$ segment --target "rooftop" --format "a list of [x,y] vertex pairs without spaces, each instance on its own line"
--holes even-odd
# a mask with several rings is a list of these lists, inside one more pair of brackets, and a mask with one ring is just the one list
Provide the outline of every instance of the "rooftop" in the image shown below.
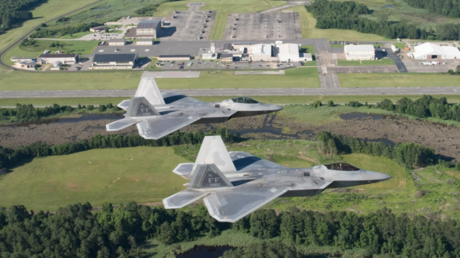
[[139,22],[138,27],[137,25],[138,30],[140,28],[156,28],[158,23],[161,23],[161,20],[149,20],[147,21],[143,21]]
[[137,58],[138,54],[137,53],[135,54],[95,54],[93,61],[94,62],[106,63],[113,62],[122,63],[135,62],[135,61]]
[[164,58],[179,57],[190,57],[190,55],[159,55],[159,58]]
[[77,54],[43,54],[41,55],[40,56],[40,57],[45,58],[61,58],[72,57],[76,57],[79,55]]
[[89,28],[91,29],[102,29],[107,27],[105,26],[96,26],[94,27]]
[[344,48],[345,51],[373,51],[375,50],[373,45],[345,45]]
[[299,55],[299,46],[298,44],[286,43],[288,44],[284,44],[278,45],[279,51],[279,55]]
[[108,41],[110,42],[125,42],[125,39],[112,39],[110,40]]

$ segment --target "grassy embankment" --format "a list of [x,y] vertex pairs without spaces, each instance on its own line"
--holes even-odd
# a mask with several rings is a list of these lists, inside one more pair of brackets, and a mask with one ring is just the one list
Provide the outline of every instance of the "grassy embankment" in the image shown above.
[[[199,9],[202,10],[217,10],[217,14],[211,32],[210,39],[215,40],[222,39],[224,35],[227,22],[228,15],[234,13],[248,13],[261,11],[286,4],[288,1],[278,1],[240,0],[226,1],[216,0],[202,0],[207,4]],[[171,2],[163,4],[159,7],[157,12],[154,13],[154,16],[168,16],[171,11],[182,10],[187,10],[186,4],[195,1],[187,1]]]
[[388,58],[383,58],[385,59],[375,60],[365,60],[361,61],[357,60],[350,61],[346,60],[338,60],[338,65],[341,66],[376,66],[389,65],[393,65],[395,64],[393,60]]
[[[89,201],[94,206],[99,206],[106,201],[114,203],[125,202],[133,200],[139,203],[154,203],[184,188],[185,180],[170,172],[179,163],[188,161],[174,154],[171,147],[138,147],[134,148],[92,150],[69,155],[39,158],[16,168],[10,173],[0,178],[1,207],[16,204],[23,204],[30,209],[52,209],[72,203]],[[268,141],[249,141],[228,146],[229,151],[235,150],[244,151],[265,158],[269,155],[275,158],[276,163],[290,167],[308,167],[318,164],[341,160],[349,162],[363,169],[382,172],[391,175],[392,179],[376,184],[353,187],[345,191],[328,190],[314,197],[279,198],[265,207],[281,210],[296,206],[303,209],[323,210],[350,210],[362,213],[372,212],[386,206],[398,213],[402,212],[425,215],[430,212],[439,212],[441,216],[458,218],[459,212],[455,209],[456,205],[455,196],[449,193],[457,191],[458,178],[459,172],[439,167],[433,167],[411,171],[419,178],[415,182],[410,173],[394,162],[385,158],[361,154],[352,154],[334,158],[326,157],[316,151],[316,142],[302,141],[272,140]],[[424,197],[416,197],[416,191],[425,191]]]
[[[11,73],[0,76],[0,90],[94,90],[117,89],[136,89],[138,85],[142,72],[133,71],[107,72],[103,71],[79,73],[29,73],[16,71]],[[198,79],[156,79],[160,89],[180,89],[203,88],[233,88],[237,87],[242,88],[281,88],[279,87],[289,88],[293,87],[298,88],[316,88],[320,87],[318,75],[316,69],[288,69],[285,76],[275,75],[241,75],[235,76],[232,71],[202,71]]]
[[46,21],[82,7],[88,4],[96,2],[93,0],[81,0],[77,1],[71,0],[50,0],[45,3],[32,10],[33,15],[34,19],[29,20],[23,23],[22,26],[8,31],[4,34],[0,36],[0,50],[4,49],[36,26]]
[[[43,54],[44,50],[50,50],[52,54],[56,51],[60,50],[64,53],[75,53],[81,55],[87,55],[91,54],[98,45],[98,41],[69,41],[47,40],[37,40],[35,46],[16,46],[3,56],[3,61],[8,64],[13,65],[15,62],[10,61],[11,57],[32,57],[36,58],[41,54]],[[50,47],[51,44],[57,42],[63,45],[62,47]]]
[[451,87],[460,86],[460,76],[456,76],[441,74],[432,74],[410,73],[391,73],[369,74],[338,74],[341,87],[347,88],[376,87]]

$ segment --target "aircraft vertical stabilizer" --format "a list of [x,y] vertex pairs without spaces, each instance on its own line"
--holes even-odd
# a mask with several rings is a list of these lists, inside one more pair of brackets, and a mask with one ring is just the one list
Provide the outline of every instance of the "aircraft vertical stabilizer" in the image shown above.
[[195,165],[193,170],[196,171],[197,165],[202,164],[215,164],[218,169],[224,173],[228,172],[232,172],[237,171],[230,156],[225,146],[221,136],[206,136],[202,144],[196,160]]
[[155,105],[164,105],[165,103],[163,98],[158,87],[154,78],[152,77],[143,77],[140,82],[137,90],[134,97],[144,97],[148,100],[150,104]]

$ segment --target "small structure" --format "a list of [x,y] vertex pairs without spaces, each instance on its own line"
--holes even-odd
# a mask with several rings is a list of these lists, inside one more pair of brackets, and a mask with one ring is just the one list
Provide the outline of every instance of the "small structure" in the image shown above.
[[157,38],[162,27],[162,20],[149,20],[147,21],[141,21],[138,25],[136,29],[136,35],[139,36],[152,36],[153,38]]
[[51,70],[60,70],[62,66],[62,62],[58,61],[57,61],[53,63],[53,68],[52,66]]
[[93,32],[101,32],[106,30],[106,26],[98,26],[90,28],[90,31]]
[[36,62],[24,61],[19,61],[14,64],[14,66],[15,68],[27,70],[36,70]]
[[157,60],[160,61],[182,61],[191,60],[191,56],[189,55],[160,55]]
[[13,62],[32,62],[36,61],[36,58],[28,57],[11,57],[10,61],[11,60]]
[[137,53],[131,54],[123,54],[119,53],[121,54],[95,54],[95,55],[89,68],[90,69],[132,69],[134,66],[138,58],[138,54]]
[[222,53],[220,56],[221,62],[233,62],[233,54],[229,53]]
[[206,53],[202,53],[202,59],[209,60],[214,60],[218,58],[218,55],[215,50],[215,43],[211,43],[210,49],[211,50]]
[[458,48],[449,46],[439,46],[435,44],[431,43],[424,43],[424,44],[417,46],[415,46],[413,54],[413,57],[418,60],[423,60],[444,59],[460,59],[460,52]]
[[126,45],[126,40],[124,39],[111,39],[113,40],[109,40],[108,43],[109,46],[122,46]]
[[78,54],[43,54],[39,56],[38,60],[37,60],[39,64],[52,64],[57,61],[59,61],[63,63],[64,64],[74,64],[78,62]]
[[347,45],[344,47],[344,51],[346,58],[346,60],[374,60],[375,58],[375,50],[373,45]]
[[153,45],[153,39],[149,38],[144,38],[146,39],[140,38],[142,39],[138,39],[136,43],[136,45],[145,45],[143,46],[149,45]]

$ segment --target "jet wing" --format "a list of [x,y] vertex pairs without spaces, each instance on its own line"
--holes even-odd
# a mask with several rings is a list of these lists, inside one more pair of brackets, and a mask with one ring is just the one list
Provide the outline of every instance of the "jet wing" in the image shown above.
[[137,123],[137,127],[140,135],[146,139],[152,139],[156,140],[195,122],[202,118],[196,115],[189,115],[181,113],[176,112],[171,114],[167,115],[148,118],[143,119],[141,122]]
[[245,172],[243,171],[257,170],[271,168],[286,168],[286,167],[267,160],[258,157],[245,152],[235,151],[229,153],[232,160],[237,171],[240,171]]
[[201,103],[205,103],[203,102],[198,100],[180,93],[172,92],[163,92],[162,94],[165,104],[173,104],[177,105],[184,104]]
[[232,188],[228,188],[227,190],[217,191],[212,193],[203,199],[211,216],[221,222],[235,222],[250,213],[258,209],[264,205],[287,192],[289,189],[289,184],[284,184],[276,185],[276,183],[271,183],[265,184],[267,180],[260,179]]

